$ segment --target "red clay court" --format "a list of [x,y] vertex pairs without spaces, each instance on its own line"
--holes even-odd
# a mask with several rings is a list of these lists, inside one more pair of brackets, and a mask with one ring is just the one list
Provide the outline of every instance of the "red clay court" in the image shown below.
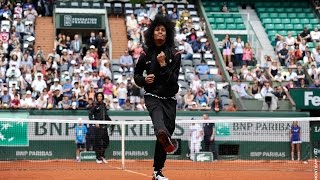
[[[314,170],[314,161],[303,162],[293,161],[217,161],[210,163],[197,163],[189,161],[177,161],[167,160],[164,172],[167,177],[171,180],[211,180],[215,179],[224,180],[303,180],[315,179]],[[119,160],[110,160],[108,164],[97,164],[94,162],[83,162],[79,163],[67,160],[68,161],[16,161],[0,163],[0,180],[17,180],[21,179],[26,180],[83,180],[81,179],[90,180],[108,179],[113,180],[152,180],[152,161],[126,161],[126,169],[122,171]]]

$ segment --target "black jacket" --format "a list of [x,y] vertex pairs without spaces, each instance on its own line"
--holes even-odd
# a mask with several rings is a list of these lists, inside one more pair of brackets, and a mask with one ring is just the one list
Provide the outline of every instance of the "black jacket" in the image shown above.
[[94,105],[91,109],[89,113],[89,118],[90,120],[107,121],[111,121],[111,119],[108,114],[107,109],[107,105],[106,107],[105,103],[98,103]]
[[[179,88],[178,83],[177,84],[178,79],[181,61],[181,54],[177,50],[173,48],[169,49],[170,48],[164,49],[158,48],[152,50],[148,49],[141,53],[135,68],[134,75],[134,80],[137,85],[144,88],[147,93],[151,93],[163,97],[173,97],[178,92]],[[165,53],[167,66],[161,68],[157,60],[157,55],[162,51]],[[155,74],[155,81],[151,84],[146,84],[145,80],[144,71],[146,71],[146,74]]]

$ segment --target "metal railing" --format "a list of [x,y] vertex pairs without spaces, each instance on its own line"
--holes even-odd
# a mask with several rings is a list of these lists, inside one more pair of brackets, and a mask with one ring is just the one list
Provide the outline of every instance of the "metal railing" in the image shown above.
[[109,23],[108,18],[108,14],[106,8],[105,10],[105,23],[106,27],[105,32],[106,35],[108,40],[109,52],[109,59],[112,60],[112,49],[113,51],[112,46],[112,41],[110,31]]

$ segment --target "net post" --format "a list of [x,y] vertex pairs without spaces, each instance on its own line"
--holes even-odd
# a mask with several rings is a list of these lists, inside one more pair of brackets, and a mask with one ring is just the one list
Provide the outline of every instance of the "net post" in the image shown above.
[[125,169],[125,124],[123,121],[121,124],[121,154],[122,152],[121,157],[121,165],[122,169]]

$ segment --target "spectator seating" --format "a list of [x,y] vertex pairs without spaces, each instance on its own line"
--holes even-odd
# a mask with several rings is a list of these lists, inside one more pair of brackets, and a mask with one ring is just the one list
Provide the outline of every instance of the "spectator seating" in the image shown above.
[[274,45],[275,34],[277,33],[284,36],[290,31],[295,38],[303,29],[304,27],[308,27],[309,31],[319,24],[319,20],[314,12],[312,8],[307,1],[292,2],[268,2],[262,1],[255,3],[256,11],[261,21],[264,26],[270,40]]
[[202,1],[207,16],[211,26],[213,30],[225,30],[223,29],[232,30],[246,30],[243,19],[241,15],[242,14],[231,14],[234,13],[238,13],[239,11],[237,5],[237,3],[233,2],[228,2],[227,5],[228,8],[230,13],[222,13],[222,6],[224,2],[225,1],[216,1],[204,0],[206,1]]

